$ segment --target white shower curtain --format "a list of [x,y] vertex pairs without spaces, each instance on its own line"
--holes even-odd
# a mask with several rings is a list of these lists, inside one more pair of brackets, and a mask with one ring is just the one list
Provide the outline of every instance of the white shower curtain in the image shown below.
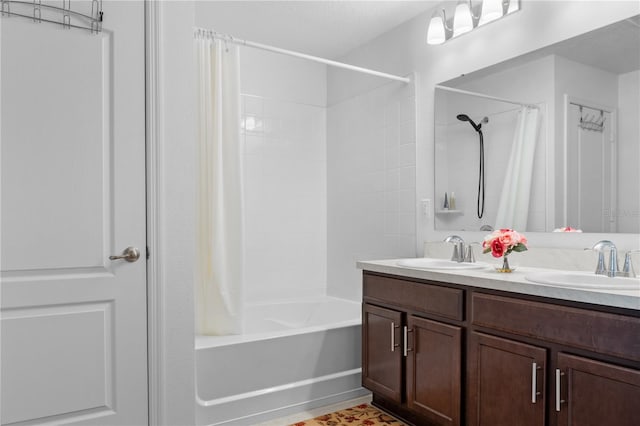
[[198,193],[196,297],[197,303],[197,330],[198,334],[213,335],[238,334],[242,332],[243,274],[243,210],[242,159],[240,132],[239,56],[237,47],[212,39],[202,32],[195,32],[195,46],[198,69],[198,135],[199,169]]
[[536,143],[538,138],[539,118],[539,108],[523,107],[519,113],[513,142],[502,190],[495,224],[495,228],[509,228],[522,231],[526,230],[533,173],[533,167]]

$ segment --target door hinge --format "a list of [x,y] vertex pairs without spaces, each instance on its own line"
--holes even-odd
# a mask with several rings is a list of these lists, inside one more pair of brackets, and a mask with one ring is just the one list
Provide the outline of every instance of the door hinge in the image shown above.
[[150,251],[148,246],[146,246],[146,259],[149,260],[150,256]]

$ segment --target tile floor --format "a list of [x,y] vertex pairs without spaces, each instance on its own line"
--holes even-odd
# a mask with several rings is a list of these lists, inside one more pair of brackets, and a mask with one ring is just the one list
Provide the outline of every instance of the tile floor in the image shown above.
[[330,413],[341,410],[361,404],[371,402],[371,395],[353,399],[339,403],[317,408],[280,418],[261,423],[254,426],[286,426],[297,422],[314,418],[321,415]]

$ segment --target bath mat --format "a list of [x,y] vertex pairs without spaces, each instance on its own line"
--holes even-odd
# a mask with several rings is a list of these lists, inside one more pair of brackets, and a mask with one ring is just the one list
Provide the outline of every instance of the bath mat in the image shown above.
[[405,424],[368,404],[360,404],[360,405],[317,417],[312,419],[295,423],[289,426],[367,426],[384,425],[403,426]]

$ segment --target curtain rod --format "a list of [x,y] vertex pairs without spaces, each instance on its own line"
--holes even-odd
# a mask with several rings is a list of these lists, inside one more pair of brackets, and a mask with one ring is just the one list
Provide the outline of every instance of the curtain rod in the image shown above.
[[492,96],[470,91],[439,85],[437,85],[434,87],[441,89],[452,92],[474,96],[492,100],[513,104],[525,107],[533,108],[538,109],[539,107],[534,104],[528,104],[497,97]]
[[205,37],[221,40],[225,42],[259,49],[300,58],[309,60],[340,68],[346,69],[371,75],[410,84],[411,79],[356,66],[335,61],[289,50],[241,39],[235,38],[231,35],[221,34],[211,30],[196,28],[195,35]]

